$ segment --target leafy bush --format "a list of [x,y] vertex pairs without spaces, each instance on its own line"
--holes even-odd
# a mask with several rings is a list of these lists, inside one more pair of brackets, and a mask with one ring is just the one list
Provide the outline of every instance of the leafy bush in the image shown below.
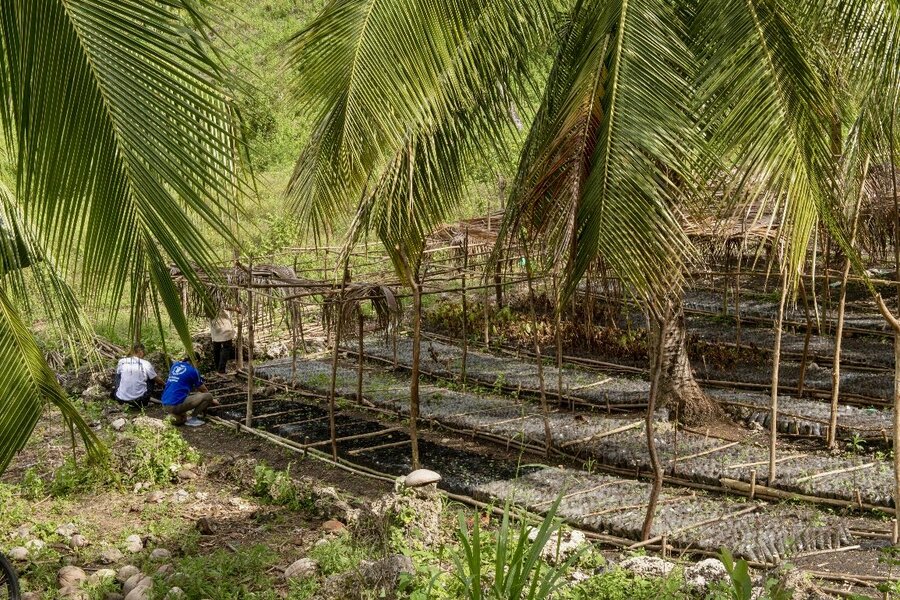
[[127,483],[140,482],[148,482],[154,484],[162,484],[171,483],[185,463],[195,463],[199,461],[199,454],[186,442],[175,428],[168,425],[158,429],[150,426],[132,425],[127,432],[127,436],[121,445],[124,450],[116,452],[118,461],[117,468],[121,472]]
[[259,464],[254,468],[254,486],[253,493],[267,502],[285,507],[295,511],[313,512],[315,508],[315,497],[310,489],[290,477],[290,469],[283,471],[277,471],[265,465]]

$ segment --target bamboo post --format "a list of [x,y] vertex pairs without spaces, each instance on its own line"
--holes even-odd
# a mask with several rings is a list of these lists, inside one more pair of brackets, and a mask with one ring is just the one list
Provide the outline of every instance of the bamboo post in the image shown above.
[[363,397],[363,378],[364,356],[364,317],[361,303],[359,303],[357,307],[358,317],[358,362],[357,385],[357,401],[362,401]]
[[809,346],[812,333],[812,322],[807,294],[802,276],[799,282],[804,308],[806,324],[806,330],[798,379],[798,384],[797,395],[802,396],[804,390],[809,350]]
[[547,402],[542,357],[540,343],[538,335],[538,324],[535,306],[535,297],[532,279],[533,273],[527,243],[524,244],[525,251],[526,269],[530,313],[533,329],[533,341],[535,350],[542,416],[545,433],[545,453],[549,457],[552,445],[552,436],[548,416],[549,412]]
[[254,349],[254,302],[252,286],[253,286],[253,259],[251,255],[248,262],[247,304],[248,310],[248,352],[247,371],[248,375],[247,392],[247,403],[245,419],[245,423],[247,427],[252,427],[253,415],[253,405],[254,385],[255,379],[253,359]]
[[[895,369],[894,373],[893,440],[893,458],[895,481],[894,505],[896,518],[900,509],[900,327],[895,326],[894,349]],[[898,201],[898,189],[896,169],[896,165],[894,117],[896,110],[896,105],[891,112],[890,123],[890,153],[892,190],[894,214],[893,240],[894,248],[896,291],[898,306],[900,311],[900,201]],[[892,543],[896,546],[900,541],[896,527],[892,536]],[[879,304],[886,309],[883,302]]]
[[[553,281],[554,293],[557,301],[554,310],[554,322],[556,349],[557,387],[557,404],[562,407],[563,401],[563,353],[561,331],[560,288],[557,275],[554,273]],[[574,412],[574,402],[571,402],[571,408]]]
[[739,351],[741,347],[741,326],[740,303],[740,288],[741,266],[743,255],[743,241],[738,249],[737,263],[734,284],[734,304],[736,327],[736,346]]
[[349,256],[346,262],[345,261],[343,279],[338,300],[334,340],[329,397],[329,416],[330,438],[332,454],[332,459],[337,460],[337,442],[335,414],[336,400],[336,379],[343,320],[344,298],[346,288],[349,278]]
[[487,281],[487,275],[485,271],[483,290],[483,309],[484,331],[484,339],[486,347],[490,348],[490,319],[489,296]]
[[469,230],[467,226],[464,231],[463,244],[463,261],[461,279],[462,325],[461,333],[462,339],[462,349],[460,379],[464,392],[466,388],[466,377],[468,346],[468,333],[467,329],[468,321],[468,309],[466,288],[469,251]]
[[[288,309],[290,312],[291,317],[290,322],[292,351],[291,374],[291,381],[293,384],[296,380],[297,356],[297,322],[296,324],[297,314],[296,307],[294,301],[289,301]],[[296,269],[296,259],[295,261],[295,271]]]
[[782,287],[779,308],[775,330],[775,339],[773,351],[773,366],[770,403],[770,418],[769,465],[769,474],[767,484],[772,486],[776,478],[776,455],[777,433],[778,401],[778,394],[780,359],[782,333],[785,307],[788,290],[788,282],[787,273],[782,273]]
[[417,268],[411,282],[413,290],[413,338],[410,395],[410,411],[409,424],[411,444],[412,465],[413,471],[420,467],[420,459],[418,443],[418,433],[417,426],[419,411],[419,381],[421,345],[421,284],[419,280]]
[[655,411],[662,369],[662,347],[664,342],[666,319],[655,317],[658,330],[651,382],[645,419],[645,426],[647,442],[651,465],[653,472],[653,481],[650,496],[642,529],[642,542],[650,538],[655,512],[662,486],[664,476],[662,467],[656,448],[654,420]]
[[[837,444],[837,427],[840,391],[840,373],[842,340],[845,316],[848,279],[851,266],[849,253],[844,262],[840,286],[832,368],[832,383],[829,427],[826,439],[829,448],[835,448]],[[869,161],[868,156],[864,163],[862,181],[853,214],[850,239],[850,246],[854,246],[858,224],[859,212],[865,189],[864,183],[868,173]]]

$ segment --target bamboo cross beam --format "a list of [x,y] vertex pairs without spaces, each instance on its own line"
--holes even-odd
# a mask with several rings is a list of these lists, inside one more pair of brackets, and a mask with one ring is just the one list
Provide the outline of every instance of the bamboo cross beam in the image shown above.
[[[403,427],[392,427],[381,430],[367,433],[348,436],[338,437],[333,440],[335,443],[340,442],[376,437],[403,430]],[[300,444],[298,447],[302,449],[305,448],[312,448],[329,445],[333,442],[331,439],[321,440],[321,441],[304,444]]]
[[349,451],[348,454],[354,456],[361,454],[375,451],[385,449],[403,446],[407,445],[411,443],[411,439],[409,439],[396,442],[386,443],[375,446],[358,449]]
[[821,478],[870,468],[876,465],[876,462],[871,462],[860,465],[844,468],[832,470],[802,477],[794,480],[794,483],[801,483]]
[[627,549],[633,550],[657,543],[662,540],[663,536],[670,537],[695,529],[718,523],[724,521],[733,519],[755,511],[759,509],[760,505],[755,505],[750,507],[728,514],[706,520],[670,531],[666,533],[632,545]]
[[607,431],[598,432],[590,436],[583,438],[569,441],[561,444],[560,448],[567,448],[571,446],[588,442],[606,437],[640,427],[644,424],[642,420]]
[[740,444],[740,441],[735,441],[693,454],[681,457],[677,457],[672,460],[673,464],[677,462],[682,462],[704,456],[730,448]]
[[[758,461],[725,466],[724,469],[734,469],[752,467],[760,466],[768,464],[768,460],[761,460],[763,461]],[[776,462],[781,463],[809,456],[806,452],[802,454],[797,454],[778,458]]]

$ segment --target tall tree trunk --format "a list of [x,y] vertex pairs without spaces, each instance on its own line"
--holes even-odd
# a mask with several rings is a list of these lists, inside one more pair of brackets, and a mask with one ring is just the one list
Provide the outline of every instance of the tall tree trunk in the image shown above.
[[[658,406],[676,407],[683,423],[693,425],[724,420],[725,414],[720,405],[707,396],[702,390],[694,377],[687,351],[686,340],[686,324],[681,299],[668,303],[658,320],[654,318],[650,320],[651,330],[651,347],[654,357],[659,354],[661,362]],[[659,335],[659,327],[664,335]]]

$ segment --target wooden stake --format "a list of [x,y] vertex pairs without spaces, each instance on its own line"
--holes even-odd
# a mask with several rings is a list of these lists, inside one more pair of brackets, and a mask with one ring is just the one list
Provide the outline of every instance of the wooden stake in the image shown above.
[[653,472],[653,480],[648,504],[642,529],[642,540],[647,541],[650,537],[656,509],[663,482],[664,475],[662,466],[656,449],[654,416],[663,366],[663,354],[662,349],[666,331],[667,319],[656,317],[658,330],[656,348],[654,355],[654,361],[645,422],[646,436],[651,465]]
[[750,482],[749,497],[752,501],[755,497],[756,489],[756,483],[757,473],[756,469],[751,469],[750,474]]
[[253,284],[253,258],[250,256],[248,268],[249,274],[247,292],[248,320],[248,355],[247,370],[248,374],[247,395],[247,404],[245,420],[245,425],[252,428],[253,414],[253,406],[254,384],[255,381],[253,357],[255,348],[254,331],[254,302],[252,286]]
[[526,271],[528,283],[529,305],[533,331],[533,342],[535,350],[537,370],[539,385],[540,400],[543,422],[545,433],[545,453],[548,457],[552,446],[552,435],[550,427],[548,415],[549,409],[548,409],[545,386],[543,366],[540,343],[538,333],[538,324],[535,306],[535,296],[532,281],[532,274],[533,272],[527,244],[525,242],[526,266]]
[[810,312],[809,303],[803,278],[801,277],[799,282],[804,308],[806,323],[806,330],[800,367],[800,371],[798,377],[798,384],[797,395],[802,396],[803,394],[807,369],[807,364],[809,357],[809,346],[812,333],[812,321]]
[[464,392],[466,388],[466,377],[468,346],[468,309],[466,285],[467,283],[466,279],[468,267],[469,247],[469,232],[468,227],[465,228],[463,242],[463,264],[461,276],[462,327],[461,331],[462,339],[462,348],[460,380]]
[[785,307],[788,291],[788,282],[787,273],[783,273],[781,295],[777,320],[775,328],[775,340],[773,352],[773,363],[770,404],[770,415],[771,419],[770,428],[768,485],[771,486],[776,481],[776,456],[778,405],[778,391],[781,343]]
[[363,378],[364,356],[364,319],[361,304],[357,306],[358,318],[358,365],[357,388],[357,401],[363,401]]
[[332,456],[333,460],[337,460],[337,441],[335,416],[336,400],[336,380],[343,319],[344,295],[349,277],[348,258],[345,262],[344,269],[343,280],[338,300],[337,315],[335,329],[329,397],[329,415],[330,437]]
[[410,392],[410,414],[409,419],[410,423],[411,453],[412,466],[413,470],[419,469],[420,459],[418,443],[417,423],[419,412],[419,382],[421,343],[421,283],[416,272],[411,283],[413,288],[413,338]]

